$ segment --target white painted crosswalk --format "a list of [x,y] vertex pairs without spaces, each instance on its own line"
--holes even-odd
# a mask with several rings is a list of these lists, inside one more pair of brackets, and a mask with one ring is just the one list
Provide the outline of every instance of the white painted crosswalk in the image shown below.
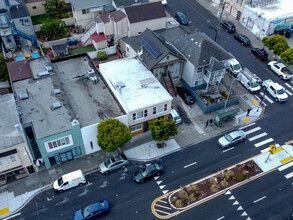
[[[247,125],[241,128],[240,129],[244,131],[247,136],[248,141],[253,142],[253,145],[258,148],[259,147],[263,146],[267,146],[267,144],[272,142],[275,140],[271,137],[269,137],[267,133],[262,131],[262,128],[254,123]],[[255,143],[256,142],[258,143]]]

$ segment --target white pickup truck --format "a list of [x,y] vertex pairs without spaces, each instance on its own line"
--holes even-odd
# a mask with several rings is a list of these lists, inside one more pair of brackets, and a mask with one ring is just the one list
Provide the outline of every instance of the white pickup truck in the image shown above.
[[275,73],[282,79],[284,80],[288,80],[292,78],[293,76],[292,74],[283,63],[279,63],[276,61],[272,61],[268,63],[268,68],[270,69]]
[[269,94],[278,102],[283,102],[287,101],[288,97],[287,93],[286,93],[284,88],[280,85],[277,83],[275,83],[270,79],[263,81],[262,85],[264,89],[264,90],[268,91]]

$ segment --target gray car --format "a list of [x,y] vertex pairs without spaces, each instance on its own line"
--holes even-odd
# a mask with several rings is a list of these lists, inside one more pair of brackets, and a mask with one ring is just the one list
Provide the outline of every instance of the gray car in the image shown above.
[[224,135],[223,137],[219,138],[218,142],[219,146],[223,148],[227,148],[235,144],[236,144],[245,140],[246,136],[245,132],[241,130],[237,130],[235,131],[234,131]]
[[125,166],[129,165],[129,162],[126,157],[123,153],[120,153],[120,154],[112,156],[112,157],[107,159],[106,161],[100,164],[99,163],[98,170],[103,174],[108,174],[112,171],[121,168],[125,168]]

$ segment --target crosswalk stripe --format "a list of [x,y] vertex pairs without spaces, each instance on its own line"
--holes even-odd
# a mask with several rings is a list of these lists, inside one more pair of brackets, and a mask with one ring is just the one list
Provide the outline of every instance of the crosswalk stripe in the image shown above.
[[265,132],[263,133],[262,133],[253,137],[248,139],[249,141],[253,141],[257,139],[267,135],[267,133]]
[[257,127],[250,130],[246,131],[245,132],[246,136],[247,135],[257,131],[261,129],[260,127]]
[[264,153],[269,151],[270,149],[270,147],[268,147],[266,148],[262,150],[261,149],[261,153]]
[[268,139],[253,145],[256,147],[258,147],[273,141],[275,140],[271,138]]
[[269,97],[265,96],[265,99],[269,101],[271,104],[274,103]]
[[289,179],[289,178],[293,177],[293,172],[290,173],[286,175],[285,174],[285,178]]
[[291,89],[293,89],[291,85],[287,83],[284,84],[289,87]]
[[246,128],[255,124],[256,123],[253,123],[249,124],[240,128],[241,129],[242,129]]
[[288,93],[291,97],[293,94],[287,90],[285,90],[287,94]]
[[278,168],[279,171],[282,171],[292,166],[293,166],[293,161],[289,163]]

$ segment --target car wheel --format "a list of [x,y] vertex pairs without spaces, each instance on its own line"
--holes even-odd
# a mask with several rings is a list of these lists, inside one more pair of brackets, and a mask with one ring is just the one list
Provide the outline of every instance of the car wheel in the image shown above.
[[83,184],[84,183],[79,183],[78,186],[82,186]]
[[243,41],[241,44],[244,46],[244,45]]
[[127,167],[124,165],[120,168],[125,169]]
[[259,58],[260,62],[262,59],[260,56]]
[[275,101],[278,102],[278,98],[275,98]]
[[228,29],[224,30],[228,33]]
[[272,66],[268,65],[268,68],[271,69],[271,67]]
[[145,180],[141,180],[140,183],[143,183],[144,181]]
[[279,79],[284,79],[282,75],[278,76],[281,78]]
[[108,171],[106,171],[105,174],[107,175],[111,172]]

